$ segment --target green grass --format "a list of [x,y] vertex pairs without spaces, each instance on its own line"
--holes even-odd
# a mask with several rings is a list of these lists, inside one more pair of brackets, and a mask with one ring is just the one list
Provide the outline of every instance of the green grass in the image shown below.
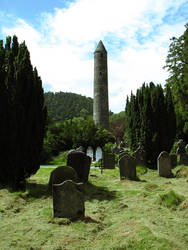
[[[6,189],[0,189],[0,249],[4,250],[9,249],[14,249],[18,250],[23,249],[45,250],[76,249],[141,249],[188,249],[188,177],[174,178],[167,178],[159,177],[156,171],[138,167],[137,170],[139,181],[120,180],[118,169],[112,170],[104,170],[102,176],[99,169],[91,169],[89,182],[85,187],[85,218],[81,220],[71,221],[69,219],[52,217],[52,199],[47,193],[47,186],[50,174],[53,169],[41,169],[27,181],[27,190],[24,192],[11,192]],[[173,169],[174,175],[181,166],[176,167],[178,168]]]
[[178,205],[180,205],[184,200],[185,199],[184,196],[180,195],[176,193],[172,190],[171,189],[168,193],[159,195],[159,199],[158,200],[159,204],[166,206],[166,207],[176,209]]

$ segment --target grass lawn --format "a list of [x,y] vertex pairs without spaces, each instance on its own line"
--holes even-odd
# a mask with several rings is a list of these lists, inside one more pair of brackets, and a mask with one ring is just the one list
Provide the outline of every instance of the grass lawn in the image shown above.
[[[52,198],[47,195],[47,185],[50,173],[54,169],[40,169],[37,173],[28,180],[27,188],[27,192],[11,192],[6,189],[0,189],[0,249],[4,250],[9,249],[33,249],[37,250],[42,249],[46,250],[77,249],[112,249],[116,250],[125,249],[171,249],[188,249],[188,175],[184,174],[181,178],[168,178],[159,177],[156,170],[152,170],[144,171],[138,167],[138,176],[141,181],[134,181],[126,180],[120,181],[118,169],[112,170],[104,170],[102,176],[99,169],[91,169],[89,182],[85,187],[85,218],[81,220],[73,221],[66,219],[52,217]],[[179,166],[173,170],[175,172],[181,167]]]

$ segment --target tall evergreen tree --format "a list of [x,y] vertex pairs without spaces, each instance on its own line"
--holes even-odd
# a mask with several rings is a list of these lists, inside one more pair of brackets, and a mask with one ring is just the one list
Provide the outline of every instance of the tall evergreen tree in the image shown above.
[[188,141],[188,23],[185,26],[186,29],[183,35],[178,38],[172,37],[172,42],[169,47],[168,55],[166,60],[166,64],[165,68],[169,71],[169,76],[167,80],[166,87],[170,88],[172,92],[173,100],[175,105],[175,109],[177,121],[177,137],[182,138]]
[[130,100],[127,98],[126,111],[126,138],[129,143],[132,150],[134,151],[138,145],[139,142],[141,142],[146,152],[146,157],[148,162],[154,169],[156,166],[156,161],[157,157],[162,150],[170,151],[174,140],[176,129],[175,122],[176,122],[174,110],[171,93],[169,88],[165,96],[162,86],[160,85],[155,86],[152,82],[148,85],[144,84],[139,90],[138,88],[136,95],[131,94]]
[[39,169],[40,165],[40,154],[42,149],[45,125],[46,123],[46,109],[44,105],[43,91],[41,79],[38,75],[37,70],[32,68],[29,52],[24,42],[19,44],[16,36],[14,36],[12,40],[11,37],[7,37],[5,47],[3,45],[3,41],[0,41],[0,121],[0,143],[1,167],[0,183],[17,187],[20,183]]

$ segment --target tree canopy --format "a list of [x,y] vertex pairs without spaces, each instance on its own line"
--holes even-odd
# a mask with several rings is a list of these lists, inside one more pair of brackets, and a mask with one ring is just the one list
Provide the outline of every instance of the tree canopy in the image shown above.
[[68,120],[64,122],[53,122],[49,125],[47,133],[44,142],[44,147],[42,155],[42,164],[49,163],[53,156],[57,156],[60,152],[68,150],[82,146],[86,149],[89,145],[95,148],[98,146],[103,147],[106,143],[115,141],[115,139],[111,133],[106,130],[101,128],[97,128],[92,119],[85,119],[80,117],[78,118],[73,118],[72,120]]
[[175,106],[176,115],[177,119],[177,136],[184,139],[188,142],[188,24],[185,25],[186,30],[179,38],[173,37],[170,45],[165,67],[169,72],[169,76],[166,83],[166,87],[170,88],[172,93],[173,99]]

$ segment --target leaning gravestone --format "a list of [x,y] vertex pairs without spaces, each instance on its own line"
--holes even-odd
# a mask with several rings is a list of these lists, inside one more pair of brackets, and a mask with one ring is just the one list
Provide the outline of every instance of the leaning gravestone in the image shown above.
[[100,161],[98,160],[102,159],[103,156],[101,147],[97,147],[96,152],[96,161]]
[[73,180],[71,181],[77,182],[78,181],[78,177],[76,172],[72,167],[66,166],[59,166],[51,172],[49,181],[48,186],[48,190],[51,195],[52,191],[52,185],[55,184],[59,184],[67,180]]
[[69,166],[73,168],[76,172],[78,176],[78,181],[81,182],[87,182],[90,170],[91,158],[84,153],[85,152],[77,151],[70,151],[72,152],[68,153],[67,162],[67,166]]
[[103,155],[102,164],[102,168],[105,169],[115,169],[115,154],[109,153],[104,153]]
[[85,212],[84,197],[83,193],[80,190],[81,185],[84,185],[81,183],[76,183],[70,180],[67,180],[60,184],[54,184],[53,187],[53,217],[67,218],[74,219],[78,218],[83,217]]
[[171,167],[172,169],[171,164],[171,160],[168,152],[164,151],[160,153],[157,159],[157,166],[159,175],[163,177],[170,177],[172,176]]
[[94,160],[94,152],[92,147],[90,145],[87,149],[87,153],[86,154],[91,157],[92,161]]
[[136,179],[136,159],[128,154],[124,154],[120,159],[119,162],[120,178],[120,180],[127,178],[127,179],[134,180]]

